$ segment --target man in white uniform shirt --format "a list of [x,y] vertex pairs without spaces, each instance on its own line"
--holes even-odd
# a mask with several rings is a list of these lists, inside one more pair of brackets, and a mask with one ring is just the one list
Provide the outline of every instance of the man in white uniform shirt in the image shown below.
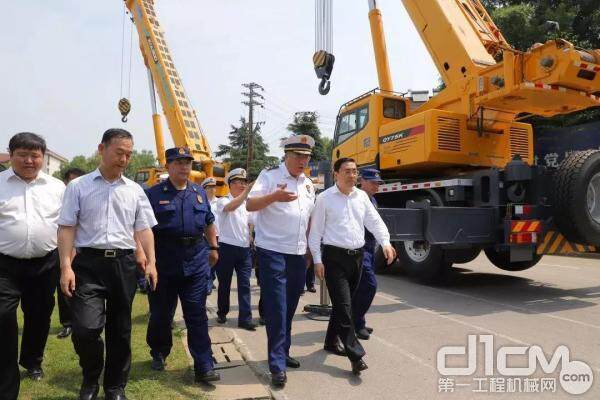
[[[213,177],[208,177],[201,184],[205,191],[210,204],[210,207],[215,219],[214,223],[217,233],[217,240],[219,235],[219,216],[217,210],[217,203],[219,199],[216,195],[217,185],[217,180]],[[212,267],[209,276],[208,288],[207,295],[210,295],[216,287],[214,284],[216,277],[215,267]]]
[[291,336],[291,325],[305,281],[306,273],[306,263],[304,257],[307,247],[307,232],[310,215],[314,205],[315,193],[312,181],[302,173],[308,164],[314,143],[314,139],[306,135],[291,136],[282,143],[285,153],[284,162],[277,166],[261,172],[250,192],[246,205],[247,211],[257,211],[255,215],[255,242],[257,250],[260,275],[261,296],[264,300],[264,312],[268,341],[268,354],[269,368],[272,375],[272,385],[282,388],[287,380],[286,367],[298,368],[301,364],[290,356]]
[[[19,364],[27,370],[27,375],[34,380],[40,380],[43,376],[41,365],[50,325],[50,319],[54,305],[54,293],[58,276],[57,221],[65,186],[61,181],[42,172],[46,147],[44,139],[32,133],[23,132],[15,135],[9,140],[10,168],[0,173],[0,399],[17,400],[20,384]],[[18,331],[16,311],[20,301],[24,319],[20,358],[18,364]]]
[[[152,289],[156,288],[157,280],[153,234],[151,228],[157,224],[152,208],[141,186],[123,176],[133,150],[133,140],[130,133],[122,129],[109,129],[104,134],[98,149],[101,159],[100,167],[95,171],[74,180],[67,186],[59,219],[58,246],[60,254],[61,274],[61,289],[71,299],[72,321],[72,339],[82,367],[83,380],[79,396],[81,400],[95,400],[99,391],[98,380],[104,368],[104,384],[105,400],[126,400],[125,390],[131,363],[131,308],[136,289],[136,260],[134,252],[137,242],[143,249],[147,261],[144,266],[146,276],[150,281]],[[105,326],[106,354],[106,363],[104,359],[105,350],[101,334]],[[74,245],[77,249],[77,255],[71,260]]]
[[227,196],[220,198],[217,204],[217,211],[220,217],[219,260],[215,268],[219,283],[218,290],[218,300],[217,321],[225,324],[230,307],[230,293],[232,276],[235,269],[237,277],[237,285],[239,312],[238,317],[238,326],[249,331],[255,331],[256,325],[252,322],[250,280],[252,269],[250,227],[250,214],[246,209],[246,200],[251,187],[247,182],[246,171],[241,168],[236,168],[228,173],[225,180],[229,187],[230,192]]
[[325,349],[340,355],[339,346],[340,338],[346,356],[350,359],[353,373],[358,375],[363,370],[367,369],[367,365],[362,359],[365,353],[355,334],[352,310],[352,300],[359,283],[361,274],[365,227],[371,232],[382,248],[389,265],[395,258],[395,249],[391,246],[389,233],[386,226],[365,192],[355,187],[358,175],[357,165],[352,158],[339,158],[334,165],[334,175],[336,184],[323,192],[318,196],[312,216],[309,243],[315,266],[315,275],[320,279],[325,278],[332,303],[332,309],[324,345]]

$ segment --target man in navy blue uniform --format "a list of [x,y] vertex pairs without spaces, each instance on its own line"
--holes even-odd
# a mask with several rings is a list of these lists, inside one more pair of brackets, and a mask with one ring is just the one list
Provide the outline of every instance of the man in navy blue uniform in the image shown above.
[[[377,288],[377,284],[373,265],[375,248],[377,243],[372,233],[365,229],[365,241],[362,265],[362,273],[359,284],[352,303],[355,328],[356,334],[359,339],[368,340],[373,330],[366,325],[365,316],[375,296]],[[367,193],[374,206],[377,207],[377,203],[374,197],[383,181],[380,176],[380,172],[376,169],[363,169],[361,172],[360,181],[361,189]]]
[[[151,365],[154,370],[164,370],[172,345],[171,324],[179,296],[188,333],[188,346],[194,361],[195,379],[199,382],[219,381],[220,377],[214,370],[206,311],[207,281],[211,268],[218,260],[215,221],[206,193],[202,187],[189,181],[193,158],[187,147],[169,148],[165,153],[169,178],[147,190],[147,194],[159,224],[154,227],[157,269],[161,278],[155,291],[149,293],[150,315],[147,333],[147,340],[153,360]],[[204,236],[209,245],[210,252],[207,259]]]

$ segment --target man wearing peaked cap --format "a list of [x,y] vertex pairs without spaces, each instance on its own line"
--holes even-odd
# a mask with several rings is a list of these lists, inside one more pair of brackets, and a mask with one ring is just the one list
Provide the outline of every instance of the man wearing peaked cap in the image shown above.
[[[359,339],[368,340],[372,332],[372,328],[366,326],[365,316],[375,296],[377,288],[377,283],[373,266],[375,249],[377,244],[376,240],[372,233],[367,229],[365,229],[362,266],[362,274],[355,294],[352,303],[355,330],[356,334]],[[361,170],[359,183],[362,190],[367,193],[372,204],[377,208],[377,203],[374,196],[378,191],[379,185],[383,183],[379,170],[370,168]]]
[[[153,228],[156,239],[156,264],[161,278],[154,292],[149,293],[150,313],[147,334],[147,340],[153,360],[151,366],[155,370],[164,370],[167,358],[172,348],[171,322],[177,305],[178,297],[181,302],[184,318],[188,332],[188,344],[193,360],[196,381],[206,382],[219,380],[220,376],[214,370],[206,311],[206,300],[210,268],[218,260],[215,220],[207,195],[202,187],[189,181],[193,158],[188,148],[182,147],[168,149],[165,153],[169,178],[147,190],[147,194],[159,224]],[[204,236],[210,247],[210,252],[208,258]]]
[[268,359],[273,385],[279,387],[284,386],[287,380],[286,367],[298,368],[301,364],[290,356],[292,320],[304,287],[306,272],[305,255],[307,247],[307,232],[309,218],[314,205],[315,193],[312,181],[304,175],[304,170],[308,164],[314,143],[314,139],[306,135],[297,135],[284,140],[281,144],[285,152],[284,160],[279,166],[262,171],[253,186],[246,203],[247,211],[256,211],[255,222],[256,243],[260,276],[261,296],[269,300],[264,302],[264,312],[268,341]]
[[234,271],[236,272],[239,310],[238,317],[238,326],[249,331],[254,331],[257,327],[252,321],[250,279],[252,270],[251,249],[251,214],[246,209],[246,200],[251,187],[247,182],[245,169],[237,168],[228,173],[225,178],[230,190],[228,195],[219,199],[217,207],[220,216],[219,261],[215,268],[219,280],[217,321],[222,324],[226,322],[226,317],[230,309],[230,293],[232,276]]
[[[211,210],[215,218],[214,224],[216,229],[217,241],[219,236],[219,214],[217,211],[217,205],[218,199],[216,195],[217,184],[217,180],[213,177],[207,177],[201,184],[205,191],[207,195],[210,204]],[[215,268],[211,268],[210,275],[208,281],[208,291],[207,295],[210,295],[216,287],[214,283],[216,276]]]

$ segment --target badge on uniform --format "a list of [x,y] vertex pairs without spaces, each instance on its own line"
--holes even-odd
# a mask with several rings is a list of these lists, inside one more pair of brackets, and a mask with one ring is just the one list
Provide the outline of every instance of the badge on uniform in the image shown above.
[[310,185],[306,185],[307,192],[310,193],[311,191],[311,186]]
[[160,200],[159,203],[161,205],[169,204],[171,202],[168,200]]
[[203,203],[203,200],[201,195],[199,193],[197,196],[198,203],[201,204]]
[[287,183],[279,183],[281,184],[277,184],[277,188],[280,189],[285,189],[287,187]]

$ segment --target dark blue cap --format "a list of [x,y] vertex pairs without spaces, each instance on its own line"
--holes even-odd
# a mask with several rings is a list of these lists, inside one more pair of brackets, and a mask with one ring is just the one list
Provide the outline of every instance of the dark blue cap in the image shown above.
[[192,160],[194,159],[189,150],[189,148],[185,147],[174,147],[176,148],[171,148],[166,150],[165,153],[165,157],[167,162],[171,162],[177,159],[188,159]]
[[361,178],[362,178],[369,181],[375,181],[378,183],[384,183],[384,182],[381,178],[381,176],[379,170],[372,168],[368,168],[366,169],[362,169],[360,174]]

